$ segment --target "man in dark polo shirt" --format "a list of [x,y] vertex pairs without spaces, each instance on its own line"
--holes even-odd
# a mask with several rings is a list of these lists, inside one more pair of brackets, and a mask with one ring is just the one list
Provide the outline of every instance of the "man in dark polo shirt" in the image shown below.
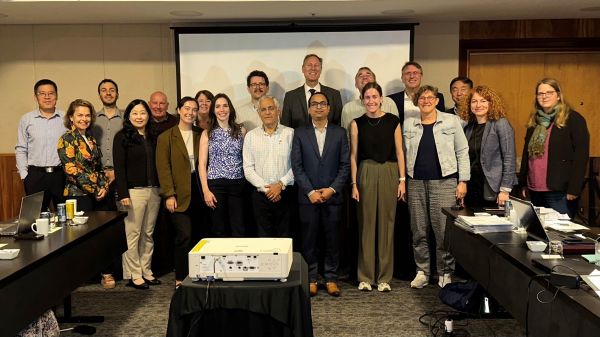
[[174,126],[178,123],[177,117],[169,113],[168,112],[169,103],[167,97],[164,93],[160,91],[155,91],[150,97],[148,104],[151,110],[152,117],[157,135]]

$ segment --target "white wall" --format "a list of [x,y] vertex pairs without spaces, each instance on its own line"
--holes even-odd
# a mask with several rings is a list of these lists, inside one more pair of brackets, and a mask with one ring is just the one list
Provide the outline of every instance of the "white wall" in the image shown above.
[[[33,85],[37,79],[49,78],[57,82],[59,89],[58,107],[64,110],[74,98],[86,98],[97,106],[100,102],[96,91],[98,82],[104,78],[113,78],[119,85],[120,92],[119,107],[124,108],[127,103],[135,98],[147,99],[152,91],[163,90],[170,99],[170,111],[174,112],[176,93],[174,42],[172,33],[167,24],[136,24],[130,25],[97,24],[93,25],[0,25],[0,106],[4,119],[0,126],[0,153],[14,153],[17,126],[21,115],[36,108],[33,93]],[[447,86],[450,80],[458,74],[458,22],[421,23],[415,30],[415,60],[424,66],[424,82],[438,86],[445,96],[448,105],[452,105]],[[390,69],[394,72],[400,77],[400,69]]]

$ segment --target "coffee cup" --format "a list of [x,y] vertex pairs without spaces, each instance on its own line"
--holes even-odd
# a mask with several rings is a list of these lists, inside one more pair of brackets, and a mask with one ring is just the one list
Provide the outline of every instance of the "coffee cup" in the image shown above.
[[46,236],[49,234],[50,225],[49,220],[48,218],[40,218],[35,220],[37,221],[31,225],[31,230],[37,234],[38,234]]

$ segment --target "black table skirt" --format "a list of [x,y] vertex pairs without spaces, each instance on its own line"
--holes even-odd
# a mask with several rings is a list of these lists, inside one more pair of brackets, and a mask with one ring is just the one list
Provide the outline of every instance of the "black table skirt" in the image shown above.
[[294,261],[287,282],[271,281],[217,282],[193,282],[187,277],[173,296],[170,308],[167,336],[171,337],[180,336],[282,336],[309,337],[313,336],[308,282],[307,266],[299,253],[294,253]]

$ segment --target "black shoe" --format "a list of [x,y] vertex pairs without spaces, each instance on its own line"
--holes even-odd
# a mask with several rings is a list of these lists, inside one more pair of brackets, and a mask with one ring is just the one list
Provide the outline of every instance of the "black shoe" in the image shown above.
[[143,278],[144,280],[147,284],[151,286],[158,285],[162,284],[162,282],[157,278],[153,278],[155,279],[150,280],[144,277]]
[[145,282],[139,285],[135,284],[132,280],[128,280],[130,281],[126,284],[126,286],[136,288],[134,289],[144,290],[149,289],[149,285]]

